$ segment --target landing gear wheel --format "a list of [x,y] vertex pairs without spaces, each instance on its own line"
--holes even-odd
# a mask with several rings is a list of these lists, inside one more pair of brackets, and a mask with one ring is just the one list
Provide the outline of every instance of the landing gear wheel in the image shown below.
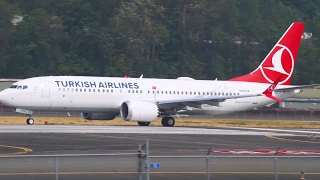
[[175,123],[175,119],[172,117],[163,117],[162,120],[162,125],[166,127],[173,127]]
[[32,118],[28,118],[26,121],[27,124],[29,125],[33,125],[34,123],[34,119]]
[[149,126],[150,124],[150,122],[139,122],[137,123],[141,126]]

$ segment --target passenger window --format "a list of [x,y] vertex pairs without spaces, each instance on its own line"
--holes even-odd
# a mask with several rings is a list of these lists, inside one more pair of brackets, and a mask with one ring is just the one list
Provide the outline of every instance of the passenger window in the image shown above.
[[[128,93],[130,93],[130,90],[128,90]],[[107,89],[107,91],[108,91],[108,90]]]
[[77,87],[76,90],[75,88],[76,92],[78,91]]
[[65,91],[65,88],[63,88],[63,91]]
[[150,91],[148,89],[148,94],[150,94]]
[[79,89],[81,93],[82,91],[81,87],[80,89]]
[[95,89],[93,89],[93,92],[95,92]]
[[199,93],[198,91],[198,95],[201,95],[200,91]]
[[213,95],[212,91],[211,93],[211,97]]
[[179,94],[179,91],[177,91],[177,94]]
[[111,89],[111,94],[113,91],[113,89]]
[[91,89],[87,90],[90,92],[91,92]]
[[175,94],[175,91],[173,91],[173,94]]
[[57,89],[60,91],[61,91],[61,88]]
[[171,94],[171,91],[169,91],[169,94]]
[[136,93],[139,93],[138,89],[137,91],[136,89]]
[[140,90],[140,93],[142,93],[142,90]]
[[105,90],[105,89],[102,90],[104,94]]
[[98,92],[100,92],[100,89],[98,89]]

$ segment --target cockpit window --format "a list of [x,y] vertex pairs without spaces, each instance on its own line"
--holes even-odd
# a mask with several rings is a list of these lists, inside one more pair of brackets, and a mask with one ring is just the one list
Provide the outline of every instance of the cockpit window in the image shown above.
[[29,87],[26,85],[11,85],[10,88],[13,89],[18,89],[21,90],[26,89]]

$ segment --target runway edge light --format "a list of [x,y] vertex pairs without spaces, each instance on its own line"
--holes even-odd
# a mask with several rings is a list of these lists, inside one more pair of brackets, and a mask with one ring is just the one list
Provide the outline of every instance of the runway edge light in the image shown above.
[[149,166],[154,169],[159,168],[160,168],[160,164],[158,163],[153,163]]

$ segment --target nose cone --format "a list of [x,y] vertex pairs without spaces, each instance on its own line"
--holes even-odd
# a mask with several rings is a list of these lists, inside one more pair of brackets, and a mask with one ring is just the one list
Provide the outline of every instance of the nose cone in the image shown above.
[[4,90],[0,92],[0,103],[6,105],[8,105],[10,98],[8,94],[7,90]]

